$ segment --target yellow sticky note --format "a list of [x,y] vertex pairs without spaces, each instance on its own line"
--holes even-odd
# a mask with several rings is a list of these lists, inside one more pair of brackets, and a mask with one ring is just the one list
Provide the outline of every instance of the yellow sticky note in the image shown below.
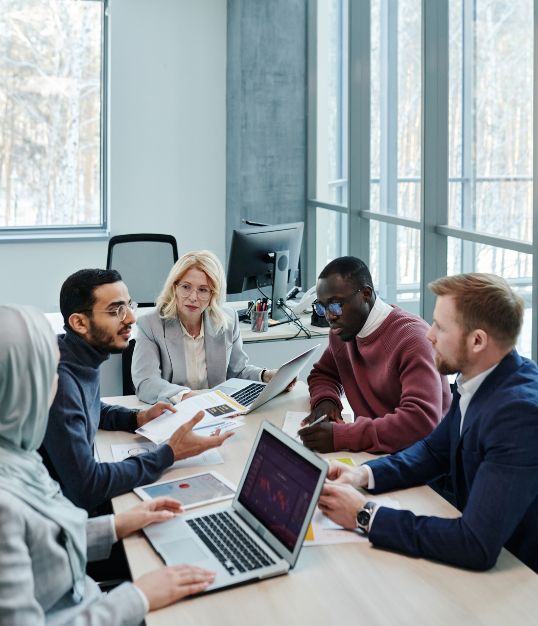
[[310,523],[306,534],[305,537],[305,541],[312,541],[314,540],[314,536],[313,527],[311,523]]
[[356,465],[355,464],[352,458],[348,457],[344,457],[340,458],[334,459],[335,460],[348,465],[352,466]]

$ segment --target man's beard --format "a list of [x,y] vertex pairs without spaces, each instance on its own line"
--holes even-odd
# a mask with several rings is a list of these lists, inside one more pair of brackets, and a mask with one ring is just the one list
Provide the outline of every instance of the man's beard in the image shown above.
[[[91,318],[90,320],[90,329],[91,339],[90,344],[96,349],[106,354],[115,354],[123,352],[127,348],[128,344],[124,347],[117,347],[114,345],[115,337],[97,326]],[[123,325],[119,332],[123,331],[129,325]]]
[[438,353],[435,354],[435,361],[436,367],[441,375],[450,375],[458,373],[465,369],[468,361],[466,351],[466,337],[462,337],[457,353],[453,361],[449,362],[440,357]]

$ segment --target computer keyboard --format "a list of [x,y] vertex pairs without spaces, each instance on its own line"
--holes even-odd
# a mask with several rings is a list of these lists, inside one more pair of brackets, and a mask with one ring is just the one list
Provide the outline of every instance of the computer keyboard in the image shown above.
[[232,394],[231,397],[244,406],[248,406],[258,397],[265,387],[266,385],[258,383],[252,383],[246,387]]
[[228,512],[220,512],[185,521],[211,551],[231,575],[257,569],[261,567],[275,563],[267,554],[263,553],[252,539],[244,531]]

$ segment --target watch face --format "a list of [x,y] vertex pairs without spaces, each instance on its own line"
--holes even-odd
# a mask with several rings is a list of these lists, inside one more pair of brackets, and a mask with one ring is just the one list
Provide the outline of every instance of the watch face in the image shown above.
[[367,511],[363,510],[361,510],[357,515],[357,521],[359,525],[363,527],[367,527],[369,523],[371,515],[371,513]]

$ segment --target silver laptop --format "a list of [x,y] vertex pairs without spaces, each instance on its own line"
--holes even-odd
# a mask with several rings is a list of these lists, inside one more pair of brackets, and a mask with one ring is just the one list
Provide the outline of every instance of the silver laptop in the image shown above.
[[260,427],[232,504],[209,512],[199,512],[177,517],[170,521],[145,528],[144,532],[155,549],[168,565],[185,563],[207,568],[216,572],[215,580],[206,591],[233,586],[287,573],[296,563],[327,472],[327,463],[301,444],[296,442],[271,423],[265,421]]
[[290,383],[294,380],[308,361],[311,355],[319,348],[320,343],[293,358],[281,366],[269,383],[255,382],[248,380],[236,378],[231,378],[219,385],[213,388],[220,390],[232,398],[246,409],[243,413],[249,413],[272,399],[285,390]]

